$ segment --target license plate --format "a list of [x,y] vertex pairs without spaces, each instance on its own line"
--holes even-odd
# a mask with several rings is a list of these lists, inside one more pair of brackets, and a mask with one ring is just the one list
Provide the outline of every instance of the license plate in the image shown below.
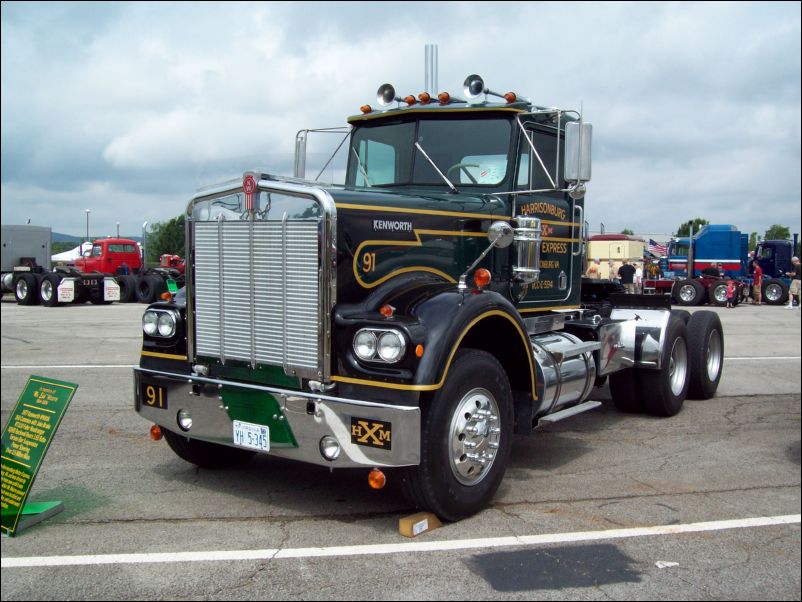
[[142,404],[153,408],[164,409],[168,409],[168,402],[167,389],[162,386],[145,382],[141,382],[141,394]]
[[269,451],[270,447],[269,430],[268,426],[245,422],[235,420],[233,423],[233,443],[238,446],[259,451]]

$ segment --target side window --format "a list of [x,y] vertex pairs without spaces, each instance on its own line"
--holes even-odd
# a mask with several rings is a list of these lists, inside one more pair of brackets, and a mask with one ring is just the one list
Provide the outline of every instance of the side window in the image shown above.
[[102,246],[100,245],[94,245],[92,249],[92,257],[98,257],[102,256]]
[[[520,189],[542,190],[552,188],[552,183],[542,167],[544,166],[557,186],[564,188],[565,184],[561,173],[556,173],[557,167],[557,139],[556,132],[543,131],[527,128],[526,132],[540,157],[540,162],[533,153],[530,144],[525,140],[521,139],[520,150],[519,172],[516,184]],[[564,163],[564,144],[560,144],[559,151],[559,158],[560,172]]]

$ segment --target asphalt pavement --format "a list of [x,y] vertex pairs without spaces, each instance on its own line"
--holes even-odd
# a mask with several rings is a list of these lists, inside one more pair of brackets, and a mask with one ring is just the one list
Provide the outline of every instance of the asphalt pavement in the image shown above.
[[164,443],[148,439],[148,424],[133,411],[132,366],[139,361],[141,305],[19,307],[6,297],[0,304],[2,420],[6,421],[28,377],[34,373],[80,385],[38,475],[31,499],[64,501],[65,511],[2,543],[2,599],[498,599],[594,600],[603,599],[800,599],[800,311],[771,306],[718,308],[725,330],[724,376],[715,399],[686,402],[681,414],[669,419],[620,414],[612,405],[607,387],[593,391],[602,407],[515,439],[506,476],[491,506],[473,517],[409,539],[398,534],[398,520],[411,513],[391,472],[387,488],[376,492],[367,487],[367,470],[327,470],[262,455],[243,467],[221,471],[200,470],[178,459]]

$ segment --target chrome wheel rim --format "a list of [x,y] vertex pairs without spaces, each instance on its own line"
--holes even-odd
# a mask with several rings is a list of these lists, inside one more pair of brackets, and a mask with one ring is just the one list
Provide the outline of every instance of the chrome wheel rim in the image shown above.
[[765,295],[767,300],[772,302],[776,302],[780,300],[782,296],[782,291],[781,287],[775,284],[771,284],[766,287],[765,291]]
[[52,283],[48,280],[44,280],[40,288],[40,295],[43,301],[50,301],[52,297],[53,293],[53,287]]
[[28,285],[24,279],[21,279],[17,282],[16,291],[17,298],[21,300],[26,298],[28,294]]
[[462,484],[468,486],[476,485],[487,476],[496,458],[501,436],[499,407],[495,399],[489,391],[483,388],[477,388],[467,392],[457,406],[451,421],[449,433],[450,452],[449,457],[451,470],[455,478]]
[[714,296],[717,301],[722,302],[727,302],[727,290],[725,286],[717,286],[714,291]]
[[683,301],[687,302],[691,301],[695,298],[696,294],[695,288],[690,285],[685,285],[680,287],[680,297]]
[[713,330],[708,338],[706,367],[709,381],[715,381],[719,374],[722,362],[722,343],[720,335],[717,330]]
[[674,396],[678,396],[682,391],[686,382],[688,370],[688,364],[687,347],[684,339],[678,338],[674,342],[672,348],[669,363],[669,377],[671,390]]

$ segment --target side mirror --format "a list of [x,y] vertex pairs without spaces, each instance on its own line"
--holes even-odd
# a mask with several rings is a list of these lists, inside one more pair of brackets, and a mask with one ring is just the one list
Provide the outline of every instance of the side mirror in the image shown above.
[[568,182],[583,183],[591,180],[591,158],[592,124],[581,122],[568,122],[565,128],[565,152],[564,179]]

